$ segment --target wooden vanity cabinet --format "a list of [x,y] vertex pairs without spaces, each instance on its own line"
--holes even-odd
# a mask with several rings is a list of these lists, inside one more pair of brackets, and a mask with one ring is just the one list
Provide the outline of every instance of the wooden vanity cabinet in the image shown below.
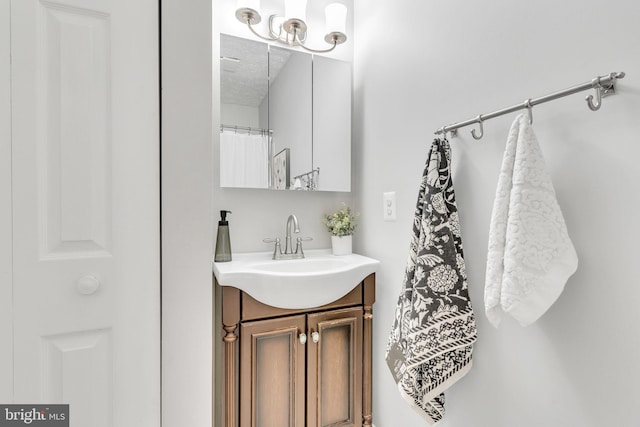
[[371,346],[372,306],[375,299],[375,282],[373,273],[341,299],[325,306],[303,310],[279,309],[262,304],[238,289],[216,285],[217,294],[221,297],[221,322],[217,326],[224,344],[224,351],[217,371],[224,380],[217,391],[225,402],[217,408],[223,412],[217,424],[226,427],[352,427],[371,426]]

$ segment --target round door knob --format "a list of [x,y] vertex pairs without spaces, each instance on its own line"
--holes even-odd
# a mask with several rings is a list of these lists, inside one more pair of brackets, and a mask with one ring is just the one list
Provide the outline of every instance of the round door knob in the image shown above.
[[304,333],[300,333],[299,336],[299,342],[302,344],[306,344],[307,340],[307,335]]
[[96,277],[92,275],[87,275],[77,280],[76,284],[76,288],[79,293],[83,295],[91,295],[95,293],[99,289],[100,285],[100,281]]
[[320,338],[320,336],[319,332],[312,332],[311,336],[312,338],[313,343],[318,343]]

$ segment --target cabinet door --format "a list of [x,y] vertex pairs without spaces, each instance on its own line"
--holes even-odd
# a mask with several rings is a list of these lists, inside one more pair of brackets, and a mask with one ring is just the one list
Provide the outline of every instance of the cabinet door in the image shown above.
[[305,314],[245,323],[241,324],[240,361],[240,427],[298,427],[304,425],[305,403],[305,344],[300,342],[299,337],[306,329]]
[[307,427],[337,427],[362,426],[362,319],[363,315],[362,307],[312,314],[308,315],[309,339],[307,351],[307,365],[308,369],[307,382]]

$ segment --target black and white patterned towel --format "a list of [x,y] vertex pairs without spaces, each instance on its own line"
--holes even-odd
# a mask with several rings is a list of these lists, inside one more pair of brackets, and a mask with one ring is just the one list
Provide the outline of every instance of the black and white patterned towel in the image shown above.
[[450,168],[450,148],[447,139],[435,139],[431,147],[421,182],[413,226],[413,233],[406,270],[387,349],[386,359],[403,397],[432,425],[444,417],[444,391],[469,371],[472,361],[472,345],[476,339],[476,326],[468,290],[467,278],[463,254],[459,221]]

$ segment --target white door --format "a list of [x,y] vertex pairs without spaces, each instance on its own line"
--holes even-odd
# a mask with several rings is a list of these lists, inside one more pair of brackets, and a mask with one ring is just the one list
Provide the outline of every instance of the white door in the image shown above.
[[97,427],[160,426],[160,409],[159,118],[158,11],[157,0],[11,0],[11,52],[13,240],[13,400],[18,403],[69,403],[72,427]]

